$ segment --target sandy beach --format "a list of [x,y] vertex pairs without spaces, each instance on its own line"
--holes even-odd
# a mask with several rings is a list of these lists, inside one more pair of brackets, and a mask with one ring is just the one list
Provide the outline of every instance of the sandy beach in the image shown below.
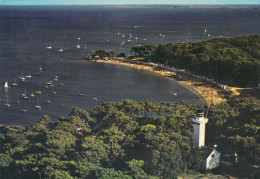
[[106,60],[105,63],[116,64],[123,65],[131,67],[138,69],[145,70],[155,73],[167,78],[177,81],[192,91],[198,94],[204,99],[207,104],[212,104],[212,103],[216,104],[226,100],[221,94],[223,91],[223,89],[218,88],[209,83],[195,78],[182,73],[170,71],[168,71],[164,69],[143,65],[135,64],[120,61],[112,60]]

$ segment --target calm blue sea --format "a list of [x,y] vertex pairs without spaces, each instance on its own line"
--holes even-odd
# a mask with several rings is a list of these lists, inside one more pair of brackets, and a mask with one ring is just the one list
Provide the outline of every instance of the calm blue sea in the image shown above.
[[[260,34],[260,9],[255,6],[235,8],[187,7],[179,8],[155,6],[149,7],[139,7],[81,6],[0,6],[0,86],[2,89],[6,80],[10,84],[16,81],[20,85],[0,90],[0,123],[24,125],[31,125],[44,114],[49,115],[53,121],[58,117],[67,115],[70,107],[76,106],[83,109],[90,110],[95,106],[105,101],[120,101],[124,99],[131,99],[139,101],[149,99],[156,102],[177,102],[183,99],[194,104],[202,104],[201,98],[176,82],[148,72],[127,67],[101,63],[87,62],[80,59],[98,49],[113,50],[117,53],[124,52],[129,56],[131,45],[159,44],[200,41],[220,37],[231,37],[255,34]],[[47,82],[54,80],[55,76],[59,76],[52,87],[44,87]],[[29,74],[33,78],[27,78],[24,83],[18,78]],[[29,100],[23,100],[21,95],[25,93],[29,96]],[[36,109],[37,105],[41,105],[41,112]],[[177,97],[171,94],[176,91]],[[41,95],[35,92],[41,90]],[[12,105],[7,108],[6,103]],[[80,49],[75,47],[80,44]],[[53,49],[47,49],[50,45]],[[51,103],[45,103],[48,99]],[[43,70],[40,73],[40,66]],[[124,42],[124,46],[119,45]],[[58,51],[63,48],[63,52]]]

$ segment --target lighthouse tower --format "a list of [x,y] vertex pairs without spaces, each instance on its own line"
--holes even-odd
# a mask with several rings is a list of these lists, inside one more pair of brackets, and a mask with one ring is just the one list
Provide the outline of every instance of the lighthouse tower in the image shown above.
[[205,125],[208,121],[208,119],[204,117],[204,113],[198,113],[196,118],[192,119],[194,128],[193,139],[193,143],[195,147],[200,147],[205,145]]

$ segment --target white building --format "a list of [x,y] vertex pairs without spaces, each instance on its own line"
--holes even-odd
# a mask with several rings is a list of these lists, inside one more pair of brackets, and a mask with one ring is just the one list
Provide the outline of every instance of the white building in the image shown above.
[[208,121],[208,119],[204,117],[204,113],[199,113],[197,117],[193,119],[192,120],[194,124],[193,142],[193,143],[195,147],[201,147],[205,145],[205,125]]
[[215,149],[208,147],[204,146],[205,144],[205,125],[208,121],[208,119],[204,117],[204,113],[198,113],[197,117],[193,119],[192,120],[194,124],[193,143],[194,146],[198,148],[203,147],[204,152],[205,164],[205,169],[207,170],[215,168],[219,166],[220,164],[220,153]]
[[208,148],[209,153],[208,154],[206,160],[206,170],[212,169],[218,167],[220,164],[220,155],[221,155],[217,150],[210,148]]

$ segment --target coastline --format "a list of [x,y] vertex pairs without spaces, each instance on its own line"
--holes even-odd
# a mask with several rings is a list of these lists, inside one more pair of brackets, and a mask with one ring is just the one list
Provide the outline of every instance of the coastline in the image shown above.
[[222,102],[222,101],[226,101],[221,94],[224,91],[221,89],[216,87],[211,84],[204,81],[199,81],[199,80],[187,75],[177,72],[170,71],[163,69],[158,68],[145,65],[129,63],[130,62],[125,62],[114,60],[102,60],[102,62],[106,63],[123,65],[126,66],[135,68],[139,70],[145,70],[150,72],[155,73],[169,79],[174,80],[188,89],[198,95],[204,100],[205,104],[216,104]]

